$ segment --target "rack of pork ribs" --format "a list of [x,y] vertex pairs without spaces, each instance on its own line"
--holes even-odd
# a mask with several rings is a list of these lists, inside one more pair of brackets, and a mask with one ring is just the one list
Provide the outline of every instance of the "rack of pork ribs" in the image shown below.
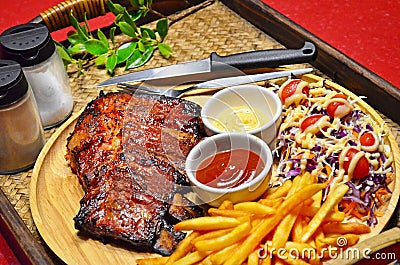
[[89,103],[78,119],[74,129],[68,138],[66,158],[72,170],[78,177],[85,191],[85,195],[80,202],[80,209],[74,220],[76,229],[80,230],[80,234],[98,239],[105,243],[121,243],[129,246],[136,250],[154,252],[169,256],[184,237],[184,233],[174,231],[173,226],[177,222],[202,215],[202,210],[185,197],[189,186],[187,177],[184,172],[185,158],[189,152],[205,135],[200,116],[200,106],[187,100],[160,96],[140,95],[121,92],[104,93],[100,92],[99,96]]

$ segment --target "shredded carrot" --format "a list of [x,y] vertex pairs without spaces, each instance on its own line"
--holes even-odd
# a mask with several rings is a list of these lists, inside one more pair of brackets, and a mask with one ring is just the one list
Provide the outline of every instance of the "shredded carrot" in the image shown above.
[[286,155],[285,160],[287,160],[288,159],[290,154],[290,149],[291,151],[290,147],[287,147],[286,151],[285,149]]
[[353,129],[352,133],[357,139],[358,137],[359,133],[354,130]]
[[343,210],[345,213],[349,204],[345,201],[341,201],[340,204],[343,208],[344,206]]
[[292,158],[294,159],[298,159],[309,158],[306,156],[304,156],[304,153],[301,153],[297,154],[297,155]]
[[361,198],[365,198],[364,197],[366,193],[366,191],[364,190],[362,190],[360,196]]
[[362,219],[366,216],[364,216],[356,210],[354,208],[351,210],[351,214],[356,217],[360,219],[360,220],[364,220]]
[[383,196],[388,194],[388,191],[386,189],[382,188],[375,192],[376,197],[378,200],[382,205],[386,205],[386,203],[383,199],[382,196],[383,198]]
[[357,204],[357,203],[353,201],[354,202],[344,204],[346,205],[344,211],[345,215],[348,216],[353,212]]
[[332,170],[330,166],[325,166],[326,172],[327,170],[327,175],[330,176],[332,172]]

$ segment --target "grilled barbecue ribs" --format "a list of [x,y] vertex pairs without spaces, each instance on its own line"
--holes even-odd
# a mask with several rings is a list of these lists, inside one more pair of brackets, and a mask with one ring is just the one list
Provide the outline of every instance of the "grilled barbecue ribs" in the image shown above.
[[[177,221],[201,215],[201,209],[191,204],[179,194],[182,186],[187,188],[188,181],[184,172],[184,162],[189,150],[204,137],[204,130],[199,116],[200,108],[197,104],[180,99],[155,96],[140,95],[118,92],[100,95],[88,105],[78,119],[74,129],[67,141],[67,152],[66,157],[74,173],[78,176],[86,193],[80,203],[81,207],[74,221],[77,229],[104,242],[119,241],[127,242],[139,251],[151,251],[166,255],[170,254],[185,234],[174,231],[173,224]],[[180,206],[175,203],[185,201]]]

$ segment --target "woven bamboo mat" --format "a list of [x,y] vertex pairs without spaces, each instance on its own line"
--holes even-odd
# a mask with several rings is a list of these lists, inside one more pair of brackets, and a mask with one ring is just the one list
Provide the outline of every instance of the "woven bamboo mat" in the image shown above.
[[[151,61],[146,64],[142,69],[150,68],[173,64],[180,62],[188,61],[206,58],[214,51],[221,55],[225,55],[244,51],[278,48],[282,48],[283,46],[239,16],[221,3],[217,1],[210,5],[201,9],[194,13],[187,16],[173,24],[170,28],[166,42],[170,44],[174,51],[174,56],[168,60],[161,57],[157,52]],[[38,233],[34,224],[31,214],[29,204],[29,188],[32,171],[31,170],[13,175],[0,175],[0,187],[34,236],[39,239]],[[90,101],[98,95],[100,90],[93,88],[94,85],[110,77],[106,72],[106,70],[91,66],[85,72],[83,76],[77,77],[76,73],[73,69],[69,69],[70,81],[73,91],[75,104],[73,112],[76,113]],[[391,129],[398,144],[400,144],[400,126],[384,116],[381,115]],[[54,128],[45,132],[47,139],[58,129]],[[116,70],[116,75],[123,74],[123,67]],[[125,41],[119,36],[116,41]],[[109,90],[114,88],[104,88]],[[149,27],[154,26],[150,24]]]

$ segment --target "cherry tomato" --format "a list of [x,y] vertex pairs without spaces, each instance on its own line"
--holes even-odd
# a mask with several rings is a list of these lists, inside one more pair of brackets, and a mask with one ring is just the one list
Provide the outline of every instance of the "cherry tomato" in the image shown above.
[[301,131],[305,131],[309,126],[313,125],[318,122],[319,119],[323,117],[323,115],[321,114],[314,114],[316,115],[312,115],[303,120],[300,126]]
[[[327,107],[327,111],[329,116],[333,118],[336,117],[335,114],[338,107],[344,105],[344,103],[335,101],[329,103]],[[347,100],[347,96],[346,96],[343,94],[338,94],[333,97],[332,98],[332,99],[336,98],[340,98],[345,99]],[[348,114],[347,112],[346,116]],[[350,108],[349,111],[350,113]]]
[[375,143],[375,138],[372,132],[367,132],[369,131],[365,132],[361,135],[360,140],[360,144],[364,146],[373,146]]
[[[287,100],[286,99],[293,95],[296,91],[298,86],[302,80],[298,79],[295,79],[286,84],[282,91],[281,95],[281,99],[283,103]],[[302,93],[307,95],[308,98],[309,94],[309,86],[307,85],[308,86],[304,86],[302,90]]]
[[[366,177],[369,173],[369,163],[368,159],[364,156],[362,156],[357,163],[354,170],[353,174],[353,178],[358,179],[360,179]],[[343,164],[343,168],[348,175],[348,171],[351,161],[356,154],[361,151],[354,148],[350,148],[347,152],[346,154],[346,158]]]

